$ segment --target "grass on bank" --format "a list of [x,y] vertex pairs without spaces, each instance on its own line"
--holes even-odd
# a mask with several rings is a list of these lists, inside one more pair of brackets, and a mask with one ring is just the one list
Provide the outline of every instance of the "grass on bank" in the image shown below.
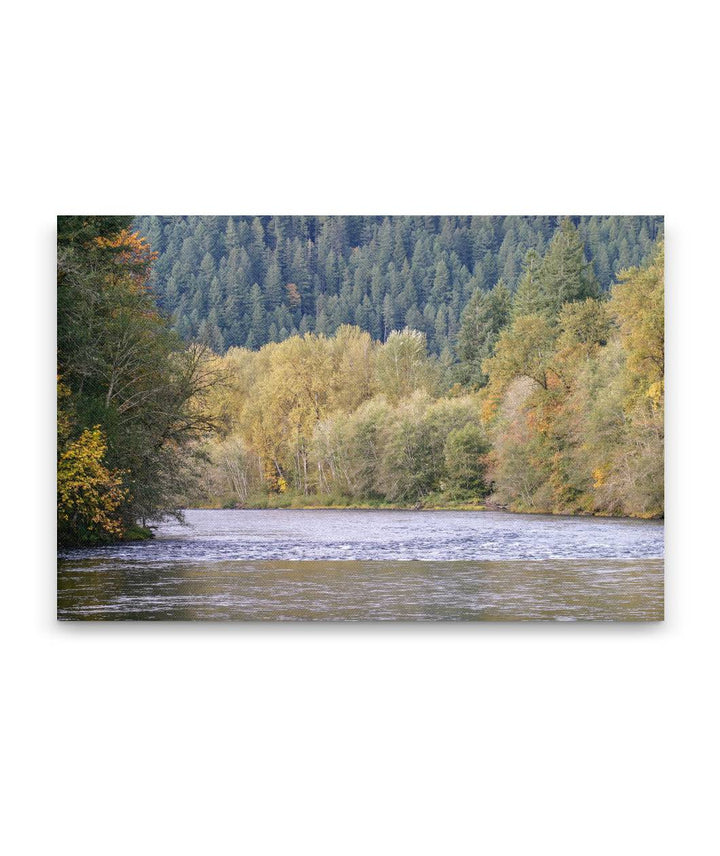
[[476,498],[470,497],[459,498],[442,493],[431,494],[416,502],[391,502],[381,499],[368,499],[358,500],[351,497],[335,494],[318,494],[306,495],[289,491],[284,493],[253,493],[243,502],[238,502],[235,498],[222,497],[210,502],[194,505],[199,508],[216,509],[366,509],[389,510],[403,509],[408,510],[487,510],[488,504]]
[[[245,502],[239,502],[233,497],[221,497],[209,502],[193,502],[191,507],[205,509],[246,509],[250,510],[273,509],[305,509],[390,510],[506,511],[531,515],[546,514],[564,516],[628,517],[628,515],[616,514],[606,511],[578,510],[572,514],[566,510],[534,509],[512,505],[501,506],[492,501],[493,497],[481,499],[470,495],[461,497],[443,492],[433,492],[416,502],[391,502],[381,499],[369,499],[357,500],[351,497],[334,494],[317,494],[307,495],[288,491],[284,493],[256,493],[249,495]],[[631,519],[662,519],[662,515],[648,514],[629,515]]]

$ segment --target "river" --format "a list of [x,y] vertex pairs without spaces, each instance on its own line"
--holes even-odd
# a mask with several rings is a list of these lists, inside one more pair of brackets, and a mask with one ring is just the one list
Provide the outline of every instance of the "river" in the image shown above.
[[659,521],[519,515],[497,512],[317,510],[187,510],[184,523],[164,520],[152,541],[62,552],[58,562],[58,618],[65,619],[269,620],[567,620],[588,619],[642,621],[663,619],[663,524]]

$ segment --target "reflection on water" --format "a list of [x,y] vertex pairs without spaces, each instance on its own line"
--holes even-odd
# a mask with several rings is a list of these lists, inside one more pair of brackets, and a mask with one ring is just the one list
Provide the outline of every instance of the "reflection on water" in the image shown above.
[[182,564],[98,570],[82,564],[59,574],[58,611],[61,618],[127,619],[191,619],[352,620],[365,619],[428,620],[586,619],[661,620],[663,611],[663,569],[661,560],[553,560],[534,562],[510,561],[488,562],[342,562],[338,561],[280,562],[220,562],[207,565]]
[[636,521],[533,517],[489,513],[304,511],[300,512],[188,511],[186,525],[164,524],[154,542],[69,552],[60,557],[58,576],[58,614],[59,618],[209,620],[450,620],[575,619],[660,620],[663,616],[663,525]]

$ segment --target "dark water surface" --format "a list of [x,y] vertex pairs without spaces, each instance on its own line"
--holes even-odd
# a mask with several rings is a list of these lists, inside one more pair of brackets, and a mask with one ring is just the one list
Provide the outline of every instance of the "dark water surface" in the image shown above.
[[663,527],[661,522],[517,515],[495,512],[437,512],[286,510],[189,510],[184,525],[169,521],[160,526],[154,541],[63,553],[58,564],[58,618],[107,619],[434,620],[583,619],[658,620],[663,618]]

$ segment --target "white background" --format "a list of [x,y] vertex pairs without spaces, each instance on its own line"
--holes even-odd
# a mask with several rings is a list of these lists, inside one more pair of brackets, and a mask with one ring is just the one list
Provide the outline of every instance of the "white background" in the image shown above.
[[[672,854],[717,852],[718,588],[717,510],[718,170],[716,23],[706,2],[474,3],[101,3],[14,4],[4,11],[2,238],[3,439],[2,702],[3,851],[11,854],[306,853]],[[527,213],[664,213],[667,219],[668,443],[667,502],[667,621],[657,625],[353,626],[60,625],[54,621],[54,220],[56,213]]]

